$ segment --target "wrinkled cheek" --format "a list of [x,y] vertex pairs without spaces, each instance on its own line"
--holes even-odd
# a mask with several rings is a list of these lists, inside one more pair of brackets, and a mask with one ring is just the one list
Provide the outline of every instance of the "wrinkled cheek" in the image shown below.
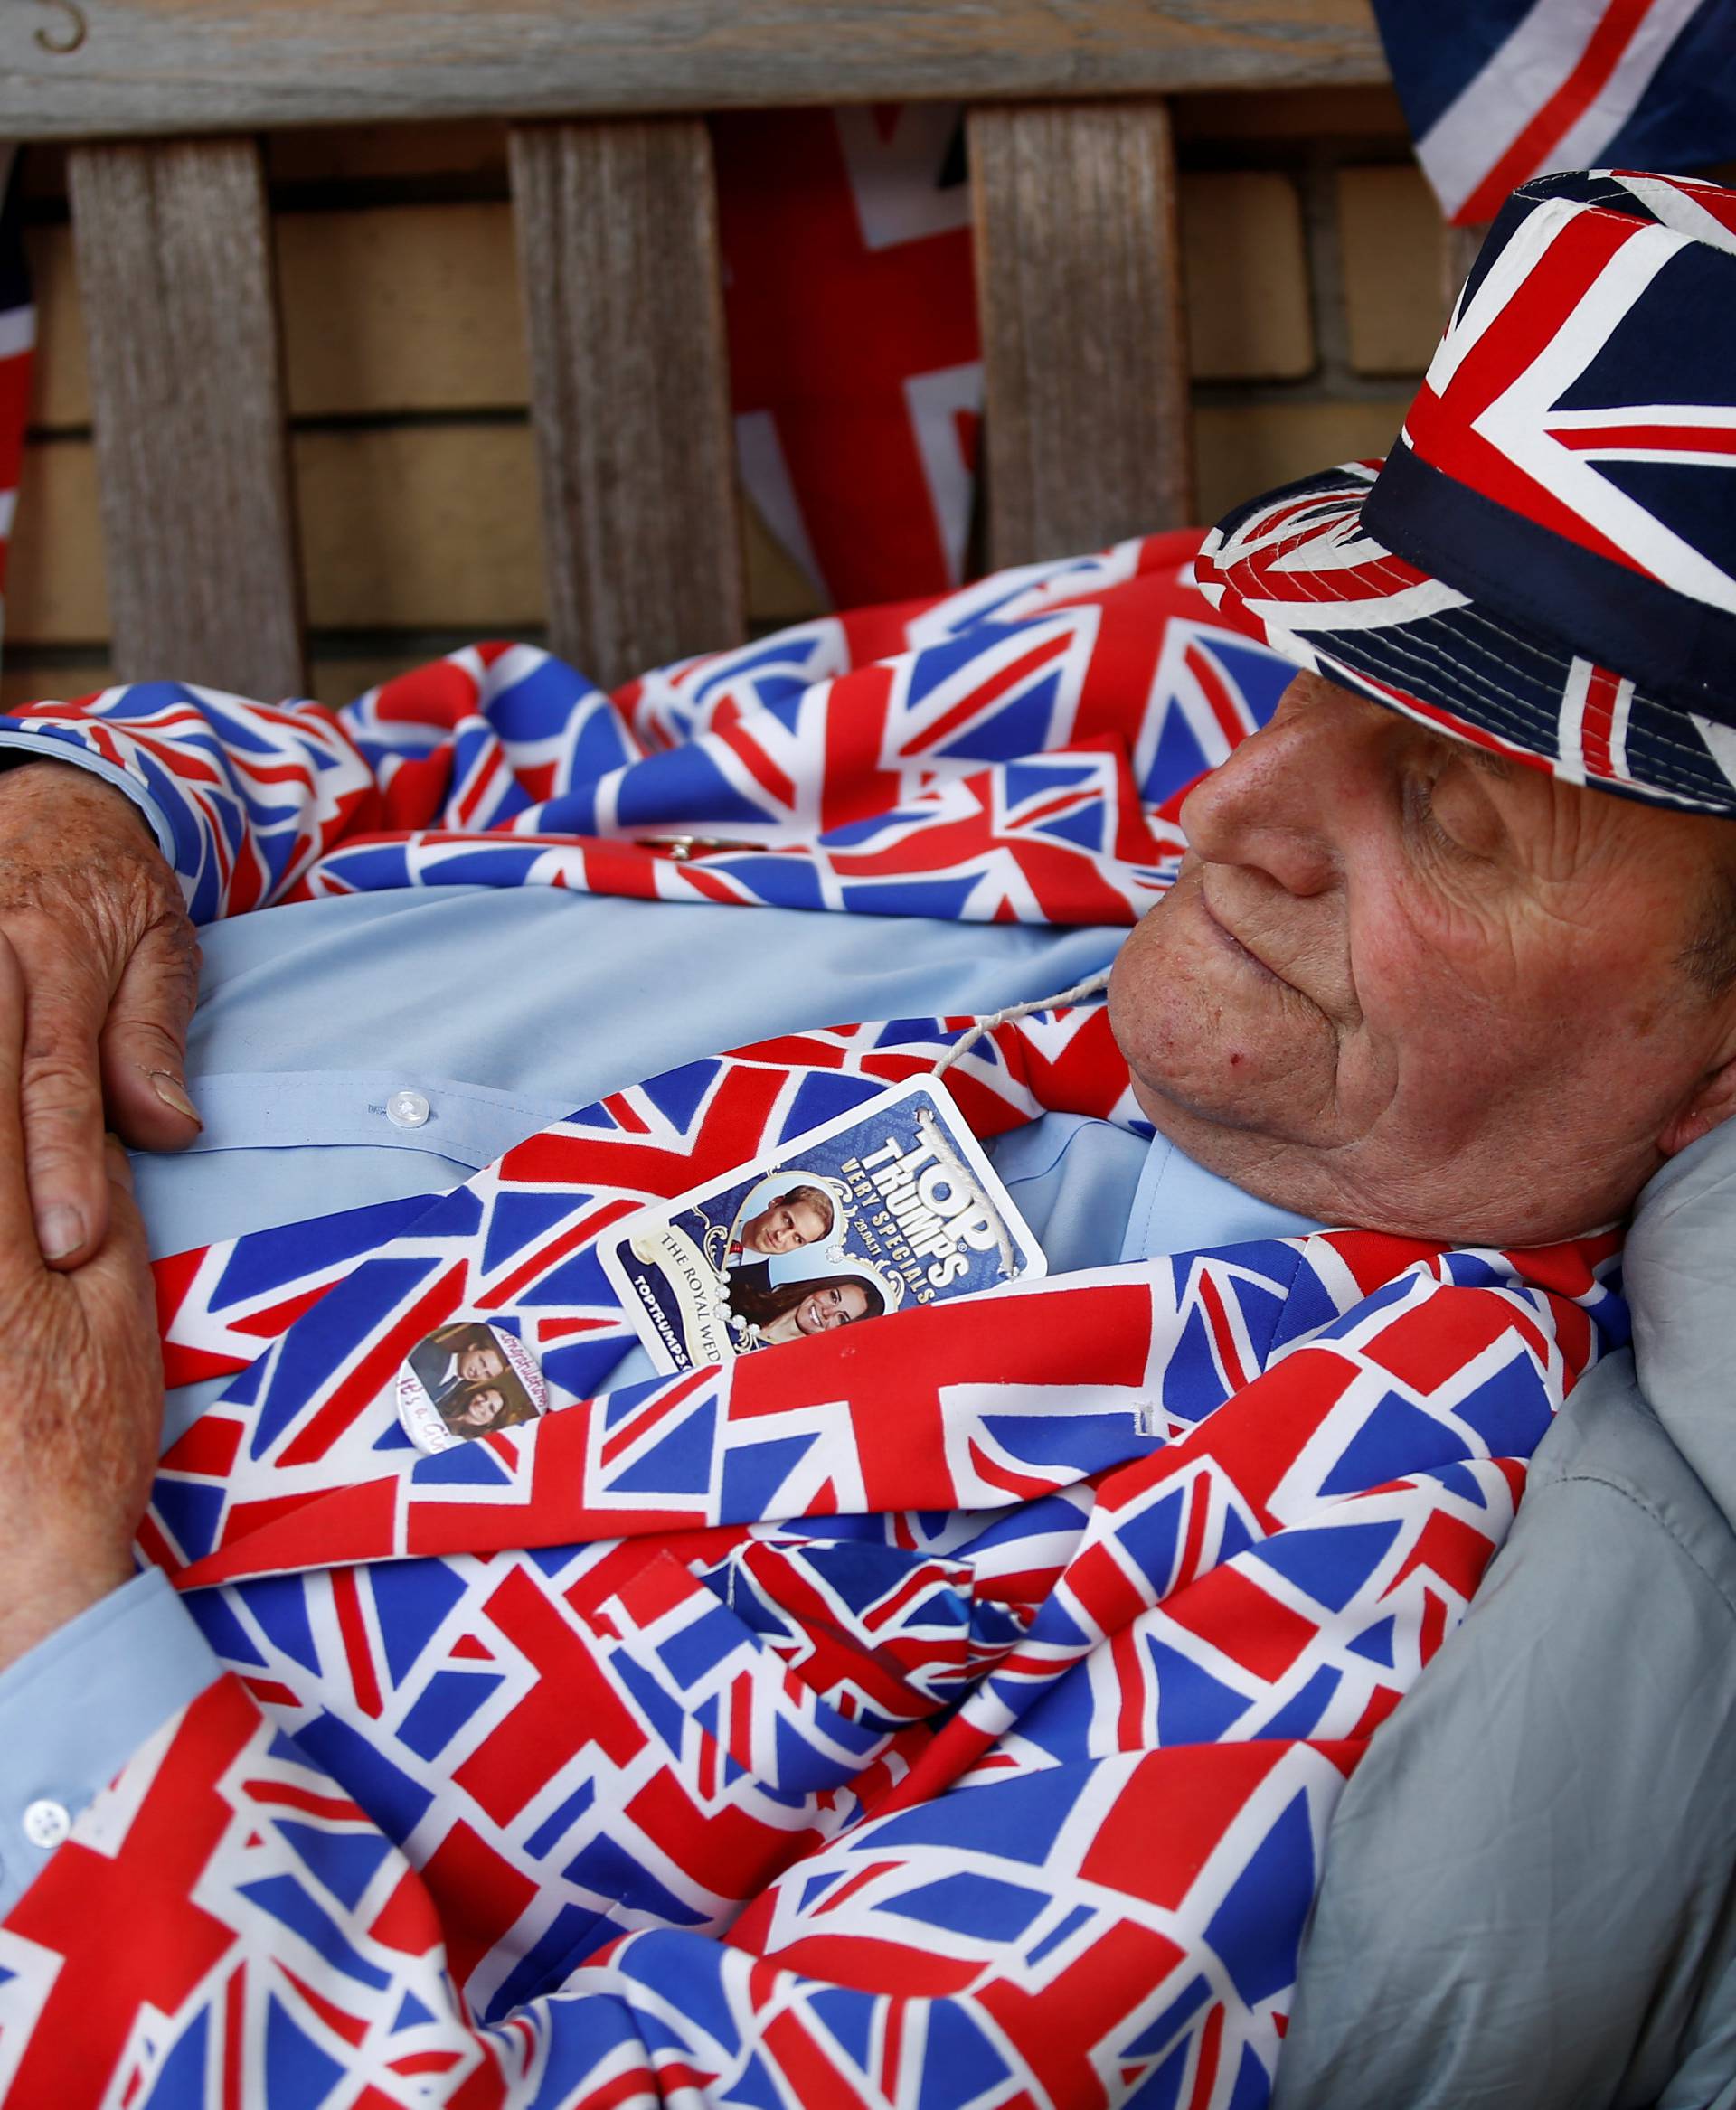
[[1400,922],[1380,931],[1362,930],[1355,954],[1362,1024],[1346,1044],[1340,1090],[1368,1126],[1377,1117],[1401,1117],[1420,1148],[1433,1155],[1469,1141],[1496,1113],[1533,1092],[1540,1068],[1546,1078],[1560,1071],[1559,1018],[1550,1018],[1552,994],[1513,951],[1510,933],[1465,914],[1445,933]]
[[1424,1133],[1439,1126],[1444,1130],[1459,1125],[1454,1104],[1463,1096],[1463,1080],[1453,1069],[1429,1060],[1412,1064],[1405,1050],[1366,1025],[1345,1040],[1340,1050],[1335,1077],[1337,1117],[1342,1139],[1347,1142],[1392,1132],[1394,1122],[1401,1123],[1420,1147]]

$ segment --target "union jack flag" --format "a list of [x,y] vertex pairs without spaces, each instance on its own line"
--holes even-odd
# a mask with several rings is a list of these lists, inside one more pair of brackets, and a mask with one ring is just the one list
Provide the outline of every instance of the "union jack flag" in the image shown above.
[[[1239,2110],[1268,2099],[1315,1879],[1343,1779],[1463,1610],[1513,1514],[1529,1452],[1582,1368],[1624,1333],[1608,1239],[1514,1257],[1342,1230],[1033,1282],[599,1395],[627,1330],[595,1256],[609,1225],[938,1062],[971,1022],[933,1019],[816,1028],[674,1070],[574,1113],[454,1192],[231,1240],[159,1265],[168,1372],[228,1382],[163,1460],[139,1548],[174,1578],[222,1675],[127,1763],[0,1926],[0,2088],[12,2101],[169,2105],[768,2104],[1081,2105],[1143,2099]],[[162,817],[190,892],[223,909],[341,886],[557,883],[739,905],[784,898],[766,869],[806,871],[816,910],[1134,918],[1150,890],[1188,777],[1269,708],[1287,670],[1214,625],[1170,544],[1127,549],[662,673],[610,701],[542,654],[480,647],[334,715],[158,686],[36,710],[15,721],[118,767]],[[1100,1003],[996,1026],[947,1072],[964,1117],[985,1136],[1052,1108],[1139,1123]],[[541,1359],[552,1410],[430,1457],[409,1446],[390,1384],[409,1344],[458,1308],[486,1312]],[[760,847],[686,860],[637,834],[758,828]]]
[[1492,220],[1509,191],[1542,174],[1611,165],[1690,173],[1736,155],[1736,88],[1729,58],[1736,43],[1736,6],[1731,0],[1464,0],[1447,15],[1411,0],[1375,0],[1375,13],[1392,72],[1424,169],[1450,220],[1465,224]]
[[971,206],[963,158],[963,113],[956,104],[915,104],[825,110],[752,111],[712,119],[737,453],[746,489],[772,534],[825,602],[850,606],[944,590],[963,576],[974,494],[983,381],[972,266]]
[[0,146],[0,588],[4,588],[7,558],[14,524],[28,416],[35,339],[35,314],[23,240],[21,204],[14,148]]

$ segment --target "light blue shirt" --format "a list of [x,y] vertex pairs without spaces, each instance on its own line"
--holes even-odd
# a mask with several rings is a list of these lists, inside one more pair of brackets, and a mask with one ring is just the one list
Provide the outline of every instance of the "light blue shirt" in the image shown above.
[[[868,1019],[986,1012],[1061,991],[1107,964],[1125,933],[1118,928],[1057,929],[655,903],[541,889],[457,889],[354,896],[260,910],[204,930],[201,1002],[189,1035],[189,1084],[206,1126],[187,1154],[133,1161],[153,1253],[165,1253],[274,1224],[451,1187],[529,1135],[593,1099],[679,1063],[788,1030]],[[215,1661],[170,1586],[152,1571],[93,1607],[0,1675],[0,1914],[9,1909],[51,1850],[31,1844],[24,1813],[44,1801],[75,1815],[136,1747],[217,1675]],[[1049,1114],[995,1143],[994,1161],[1056,1272],[1316,1228],[1214,1179],[1175,1149],[1079,1115]],[[218,1394],[218,1380],[170,1397],[165,1442]],[[611,1381],[651,1374],[631,1350]]]

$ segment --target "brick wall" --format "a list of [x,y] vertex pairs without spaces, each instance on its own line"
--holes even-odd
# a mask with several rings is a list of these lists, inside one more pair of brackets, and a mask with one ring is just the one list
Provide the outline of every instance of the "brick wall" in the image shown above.
[[[336,702],[386,674],[483,635],[539,636],[543,592],[503,133],[495,126],[447,126],[283,135],[268,141],[316,692]],[[1335,460],[1384,451],[1437,336],[1446,300],[1445,238],[1390,93],[1344,91],[1181,99],[1176,104],[1200,512],[1208,520],[1246,495]],[[82,343],[59,156],[38,149],[27,165],[30,239],[40,306],[40,355],[7,600],[0,702],[92,687],[103,680],[108,625]],[[751,616],[762,627],[810,612],[807,586],[751,518],[747,527]]]

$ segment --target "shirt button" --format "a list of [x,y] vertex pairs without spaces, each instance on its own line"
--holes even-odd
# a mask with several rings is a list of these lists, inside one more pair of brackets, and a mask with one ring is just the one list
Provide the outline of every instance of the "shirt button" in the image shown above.
[[48,1799],[37,1799],[27,1806],[21,1821],[25,1839],[33,1846],[45,1851],[52,1850],[67,1839],[71,1830],[71,1820],[66,1808],[60,1803]]
[[393,1092],[387,1100],[386,1116],[392,1126],[401,1128],[419,1128],[427,1123],[430,1115],[429,1100],[423,1093],[410,1088],[402,1088]]

